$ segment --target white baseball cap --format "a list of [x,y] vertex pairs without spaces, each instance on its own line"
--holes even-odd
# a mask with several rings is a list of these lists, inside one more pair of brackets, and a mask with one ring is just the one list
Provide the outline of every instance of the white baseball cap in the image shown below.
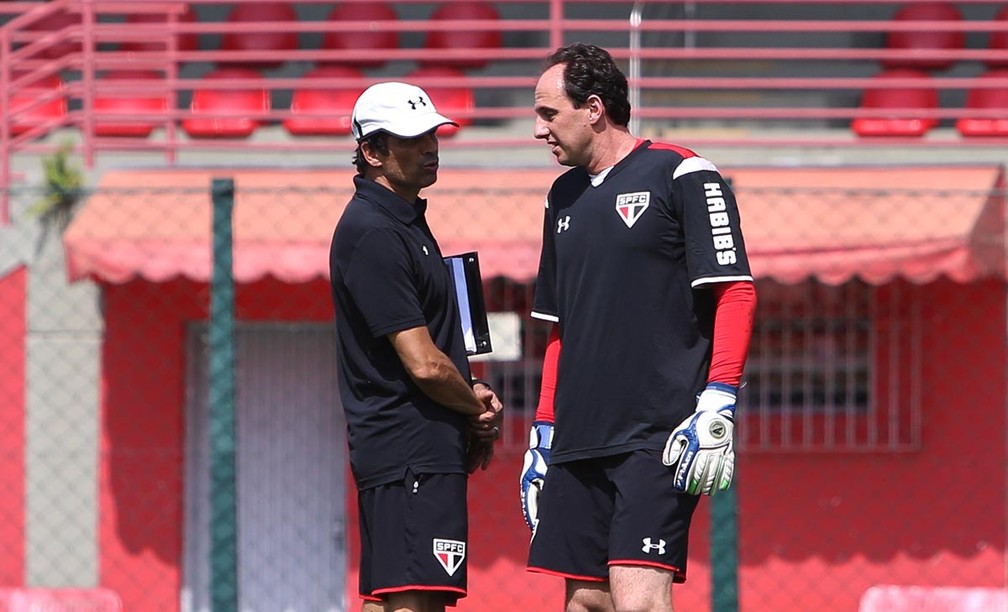
[[458,125],[457,123],[438,113],[431,99],[423,89],[414,85],[400,82],[384,82],[370,86],[358,98],[354,106],[351,119],[352,133],[357,142],[378,131],[384,131],[402,138],[411,138],[419,136],[441,125],[447,124]]

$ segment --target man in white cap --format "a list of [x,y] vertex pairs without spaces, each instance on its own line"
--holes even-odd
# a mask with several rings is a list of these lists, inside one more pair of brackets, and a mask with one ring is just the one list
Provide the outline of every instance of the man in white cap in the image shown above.
[[438,612],[466,595],[468,546],[467,475],[490,464],[502,417],[500,400],[485,383],[472,379],[451,277],[425,219],[427,201],[418,197],[420,191],[436,182],[439,161],[437,127],[454,122],[438,113],[431,98],[418,86],[396,82],[374,84],[359,96],[352,113],[352,131],[357,142],[355,192],[335,229],[330,252],[330,276],[338,340],[340,394],[347,422],[351,467],[358,490],[360,543],[360,592],[366,612],[388,611]]

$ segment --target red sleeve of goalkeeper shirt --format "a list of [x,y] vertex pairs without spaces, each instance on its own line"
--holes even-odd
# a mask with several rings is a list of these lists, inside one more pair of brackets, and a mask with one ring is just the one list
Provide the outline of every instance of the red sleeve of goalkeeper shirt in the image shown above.
[[756,304],[756,295],[754,284],[748,280],[716,284],[711,286],[716,302],[712,356],[708,382],[720,382],[739,387],[750,343]]
[[539,401],[535,415],[535,421],[541,421],[554,422],[554,399],[557,377],[557,369],[561,343],[556,324],[551,329],[545,352],[541,377],[541,389]]

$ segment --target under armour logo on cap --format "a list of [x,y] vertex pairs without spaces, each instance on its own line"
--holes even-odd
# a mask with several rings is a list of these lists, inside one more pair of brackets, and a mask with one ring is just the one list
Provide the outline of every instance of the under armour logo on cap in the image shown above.
[[456,122],[438,113],[429,95],[421,87],[401,82],[383,82],[371,86],[361,94],[354,105],[351,124],[353,136],[358,141],[376,132],[383,131],[402,138],[414,138],[445,124],[459,125]]

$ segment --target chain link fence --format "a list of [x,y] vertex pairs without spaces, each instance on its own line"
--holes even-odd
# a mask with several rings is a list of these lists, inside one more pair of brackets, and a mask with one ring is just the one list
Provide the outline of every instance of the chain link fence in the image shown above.
[[[760,300],[740,408],[737,484],[715,513],[703,502],[692,533],[688,582],[673,594],[679,610],[813,611],[1006,610],[1006,312],[1004,171],[992,167],[956,174],[942,186],[879,180],[866,186],[863,171],[783,187],[756,171],[732,172]],[[43,194],[28,189],[10,193],[11,224],[0,228],[0,484],[0,604],[34,598],[65,610],[209,610],[214,590],[210,520],[217,488],[211,478],[213,274],[210,173],[158,179],[152,174],[125,186],[108,180],[85,193],[70,215],[35,216],[30,210]],[[329,236],[351,189],[349,178],[303,176],[292,182],[250,172],[238,177],[234,211],[234,359],[235,575],[241,611],[357,610],[356,494],[348,470],[337,383],[327,257]],[[562,610],[562,580],[524,572],[529,533],[521,519],[517,480],[539,389],[539,371],[548,328],[529,317],[545,189],[529,174],[514,172],[497,184],[488,179],[431,189],[430,221],[444,251],[479,250],[495,351],[473,369],[497,388],[508,409],[508,424],[491,469],[471,478],[470,593],[458,611]],[[611,352],[633,351],[612,337]]]

